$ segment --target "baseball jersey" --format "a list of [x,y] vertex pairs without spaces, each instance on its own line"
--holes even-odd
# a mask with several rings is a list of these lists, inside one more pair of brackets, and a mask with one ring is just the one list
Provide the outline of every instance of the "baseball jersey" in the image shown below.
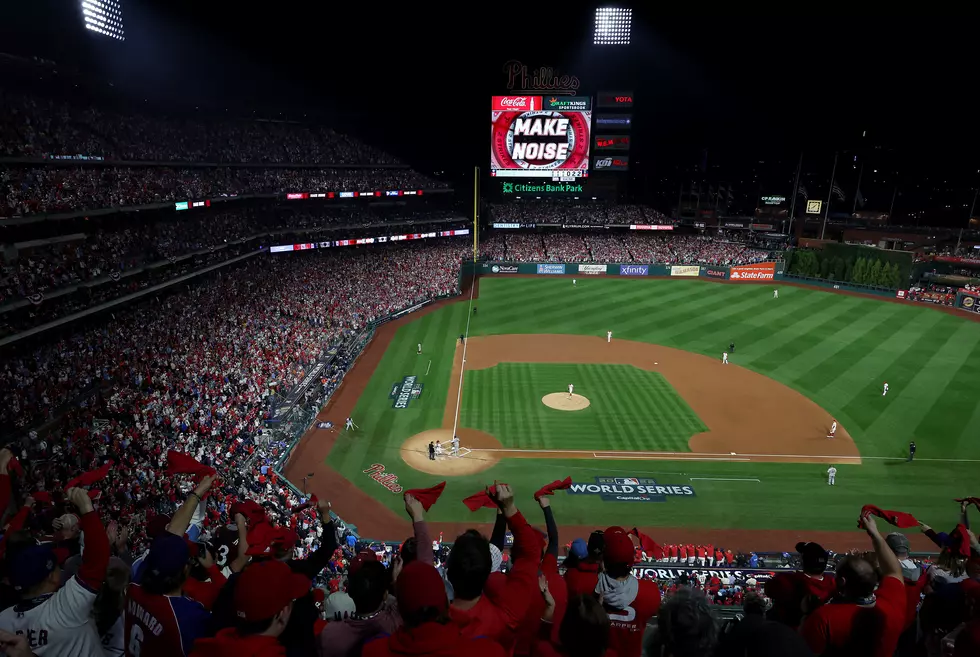
[[661,601],[659,586],[654,582],[646,580],[639,580],[637,594],[631,603],[624,609],[612,610],[607,607],[607,611],[610,622],[610,635],[609,648],[614,651],[620,657],[641,657],[643,637],[647,621],[658,613]]
[[215,557],[215,564],[222,572],[238,557],[238,549],[239,539],[238,530],[236,525],[228,525],[219,529],[215,538],[212,542],[214,547]]
[[831,467],[827,470],[829,477],[835,477],[837,470],[835,467]]
[[125,657],[175,657],[188,655],[195,639],[205,634],[210,615],[200,603],[183,596],[166,596],[147,593],[139,584],[129,584],[125,606]]
[[94,655],[102,654],[102,645],[94,620],[91,616],[92,607],[97,593],[90,590],[75,577],[71,577],[65,585],[55,593],[24,601],[0,613],[0,629],[26,636],[33,653],[39,657]]

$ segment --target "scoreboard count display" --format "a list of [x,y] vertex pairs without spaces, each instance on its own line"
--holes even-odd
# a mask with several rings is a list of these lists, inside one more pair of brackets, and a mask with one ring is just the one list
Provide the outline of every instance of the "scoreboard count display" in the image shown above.
[[588,176],[591,139],[592,98],[587,96],[549,96],[516,95],[514,96],[492,96],[491,129],[491,177],[548,178],[558,181],[568,181]]

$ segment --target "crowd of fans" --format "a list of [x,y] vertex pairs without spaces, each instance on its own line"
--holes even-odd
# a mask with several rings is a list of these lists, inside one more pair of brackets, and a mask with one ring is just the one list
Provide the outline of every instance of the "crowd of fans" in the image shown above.
[[636,205],[608,205],[596,203],[584,204],[565,201],[529,201],[521,203],[495,204],[491,206],[491,217],[493,222],[500,223],[545,224],[586,226],[671,224],[673,220],[651,207]]
[[0,268],[0,307],[6,302],[114,275],[121,275],[135,268],[240,241],[248,238],[287,230],[304,232],[308,239],[315,239],[319,230],[347,226],[352,227],[381,226],[388,224],[444,221],[453,217],[453,213],[437,210],[413,210],[396,207],[371,210],[368,206],[322,208],[317,210],[296,210],[286,202],[285,207],[279,205],[239,208],[225,211],[213,210],[204,215],[195,213],[168,213],[149,221],[136,214],[98,227],[88,220],[81,228],[87,232],[71,233],[67,231],[55,240],[46,240],[18,249],[14,260]]
[[41,213],[54,213],[128,207],[192,199],[210,199],[248,195],[281,195],[293,192],[324,192],[437,189],[446,185],[408,169],[319,169],[315,168],[203,167],[192,168],[109,166],[0,166],[0,217],[25,216]]
[[724,266],[741,265],[770,260],[772,256],[770,251],[749,246],[743,241],[730,241],[723,236],[719,239],[709,235],[660,234],[654,235],[644,232],[623,234],[527,233],[496,231],[483,239],[480,252],[485,259],[513,262],[540,261],[618,263],[710,264]]
[[394,158],[355,139],[321,126],[282,121],[213,119],[199,116],[187,117],[165,117],[114,111],[89,105],[81,106],[25,93],[0,89],[0,104],[5,109],[0,115],[0,156],[46,158],[77,155],[123,161],[304,164],[336,165],[349,164],[399,164]]

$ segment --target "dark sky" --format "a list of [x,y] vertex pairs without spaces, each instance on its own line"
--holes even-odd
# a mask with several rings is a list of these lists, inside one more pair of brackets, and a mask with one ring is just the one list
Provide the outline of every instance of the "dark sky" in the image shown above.
[[[128,39],[125,44],[107,43],[80,30],[75,0],[35,0],[29,3],[7,3],[0,18],[6,50],[40,54],[81,67],[116,82],[116,88],[158,104],[200,105],[243,115],[250,109],[298,115],[315,112],[424,169],[460,172],[488,164],[487,107],[490,95],[504,91],[503,62],[517,58],[532,68],[547,65],[580,77],[585,93],[614,88],[635,90],[633,158],[639,185],[675,189],[680,179],[698,177],[732,182],[744,193],[788,193],[799,154],[806,151],[804,179],[826,187],[835,149],[858,155],[881,173],[861,186],[872,205],[898,184],[905,190],[945,194],[957,205],[975,183],[979,162],[973,91],[977,59],[969,21],[893,17],[816,19],[714,16],[703,12],[679,19],[635,12],[633,44],[628,49],[591,46],[592,5],[568,3],[508,5],[449,4],[448,14],[400,4],[357,3],[342,10],[334,3],[124,0]],[[853,189],[857,173],[851,159],[840,171]],[[708,171],[699,172],[707,149]]]

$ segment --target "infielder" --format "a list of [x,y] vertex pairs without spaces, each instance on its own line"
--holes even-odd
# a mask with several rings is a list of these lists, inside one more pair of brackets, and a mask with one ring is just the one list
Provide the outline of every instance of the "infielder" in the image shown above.
[[883,392],[882,396],[886,396],[889,389],[889,385],[886,381],[883,385]]
[[830,438],[834,438],[837,428],[837,423],[835,419],[832,423],[829,433],[827,437]]
[[351,430],[359,428],[353,421],[351,417],[346,418],[345,428],[345,432],[347,430]]
[[612,333],[612,331],[607,331],[607,343],[611,343]]
[[568,397],[570,400],[573,396],[573,391],[574,387],[573,384],[569,384],[568,389]]
[[778,289],[774,289],[773,297],[774,299],[778,299],[779,297],[778,293]]
[[418,355],[421,355],[422,353],[422,347],[421,343],[418,343],[417,347],[417,351]]
[[723,364],[728,364],[728,352],[723,352]]
[[832,465],[827,471],[828,477],[828,485],[833,486],[835,485],[835,477],[837,472],[837,468]]

